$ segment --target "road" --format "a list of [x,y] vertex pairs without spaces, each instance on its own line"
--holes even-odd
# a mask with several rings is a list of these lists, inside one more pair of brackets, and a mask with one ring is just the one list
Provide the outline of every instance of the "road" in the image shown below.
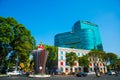
[[48,78],[34,78],[19,76],[20,77],[15,76],[17,77],[13,76],[15,77],[0,76],[0,80],[120,80],[120,76],[111,75],[113,76],[107,75],[102,75],[101,77],[97,77],[94,75],[88,75],[87,77],[83,77],[69,76],[52,76]]

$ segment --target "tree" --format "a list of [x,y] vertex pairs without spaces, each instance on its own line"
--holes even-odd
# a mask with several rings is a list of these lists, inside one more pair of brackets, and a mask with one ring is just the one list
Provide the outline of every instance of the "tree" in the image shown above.
[[83,66],[89,68],[89,63],[88,56],[84,55],[84,56],[78,58],[78,60],[79,66]]
[[118,60],[118,56],[114,53],[107,53],[106,56],[106,62],[111,64],[108,66],[113,69],[115,69],[115,65],[116,65]]
[[93,59],[96,64],[97,59],[103,59],[101,60],[105,61],[106,53],[105,52],[100,50],[94,50],[96,49],[92,50],[87,54],[88,57]]
[[46,68],[47,66],[48,70],[52,71],[50,70],[54,70],[57,65],[54,63],[57,63],[57,59],[58,55],[57,57],[58,53],[57,55],[58,49],[58,47],[46,45],[44,45],[46,51],[47,49],[49,53],[48,54],[47,62],[46,63]]
[[117,58],[117,55],[113,53],[108,53],[105,55],[107,55],[106,59],[109,63],[110,61],[110,65],[111,63],[112,65]]
[[115,67],[117,71],[120,71],[120,59],[119,57],[116,61],[115,59]]
[[78,60],[78,55],[77,57],[76,53],[72,52],[68,53],[66,53],[66,61],[70,67],[73,67],[74,66],[74,62]]
[[14,36],[14,34],[10,25],[8,24],[7,23],[5,18],[1,17],[0,18],[0,65],[5,65],[6,56],[8,55],[10,46],[9,47],[9,43],[13,40]]
[[84,67],[83,68],[83,71],[86,72],[88,72],[89,64],[90,61],[88,60],[88,56],[86,55],[83,56],[78,58],[79,67],[80,66]]
[[15,19],[10,17],[6,18],[0,17],[0,63],[1,61],[0,65],[2,65],[2,63],[4,63],[3,59],[7,57],[7,59],[8,59],[10,63],[14,63],[15,65],[16,61],[18,63],[22,62],[26,62],[29,58],[29,56],[32,52],[33,48],[34,50],[35,44],[35,40],[33,36],[31,35],[30,31],[26,29],[24,25],[18,23]]
[[87,55],[90,57],[96,57],[104,59],[105,57],[105,52],[100,50],[99,50],[94,49],[90,51]]
[[[105,60],[106,56],[106,53],[105,52],[100,50],[94,50],[96,49],[92,50],[86,55],[90,58],[88,59],[91,60],[92,58],[92,62],[95,66],[95,63],[97,66],[100,61],[104,66],[105,68],[106,64],[105,62],[106,58]],[[105,70],[104,71],[105,73]]]
[[111,65],[113,65],[115,70],[120,71],[120,58],[116,58],[118,59],[115,59],[113,64]]

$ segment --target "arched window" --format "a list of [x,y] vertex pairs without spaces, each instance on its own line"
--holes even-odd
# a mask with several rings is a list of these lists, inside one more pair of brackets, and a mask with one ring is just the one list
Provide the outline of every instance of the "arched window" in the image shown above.
[[81,67],[79,67],[79,71],[81,71]]
[[63,72],[63,67],[60,68],[61,72]]
[[77,66],[77,64],[78,63],[74,62],[74,66]]
[[60,62],[60,65],[63,66],[63,62]]
[[101,66],[103,66],[101,62],[100,65]]
[[90,66],[92,66],[92,63],[90,63]]

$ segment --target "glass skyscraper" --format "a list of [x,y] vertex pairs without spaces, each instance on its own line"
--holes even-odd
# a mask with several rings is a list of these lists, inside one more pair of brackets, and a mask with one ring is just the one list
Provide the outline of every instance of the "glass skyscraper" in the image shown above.
[[103,48],[101,40],[99,31],[98,26],[98,25],[92,23],[87,21],[78,21],[73,25],[72,30],[73,31],[62,33],[55,35],[55,46],[62,47],[72,48],[81,49],[90,50],[92,49],[103,50]]

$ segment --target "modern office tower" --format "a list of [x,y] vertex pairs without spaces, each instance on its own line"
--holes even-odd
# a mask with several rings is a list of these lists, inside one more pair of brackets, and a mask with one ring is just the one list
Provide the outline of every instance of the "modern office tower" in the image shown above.
[[92,23],[87,21],[78,21],[73,25],[72,30],[73,31],[62,33],[55,35],[55,46],[62,47],[70,48],[81,49],[90,50],[92,49],[103,50],[103,48],[101,40],[99,31],[98,26],[98,25]]

